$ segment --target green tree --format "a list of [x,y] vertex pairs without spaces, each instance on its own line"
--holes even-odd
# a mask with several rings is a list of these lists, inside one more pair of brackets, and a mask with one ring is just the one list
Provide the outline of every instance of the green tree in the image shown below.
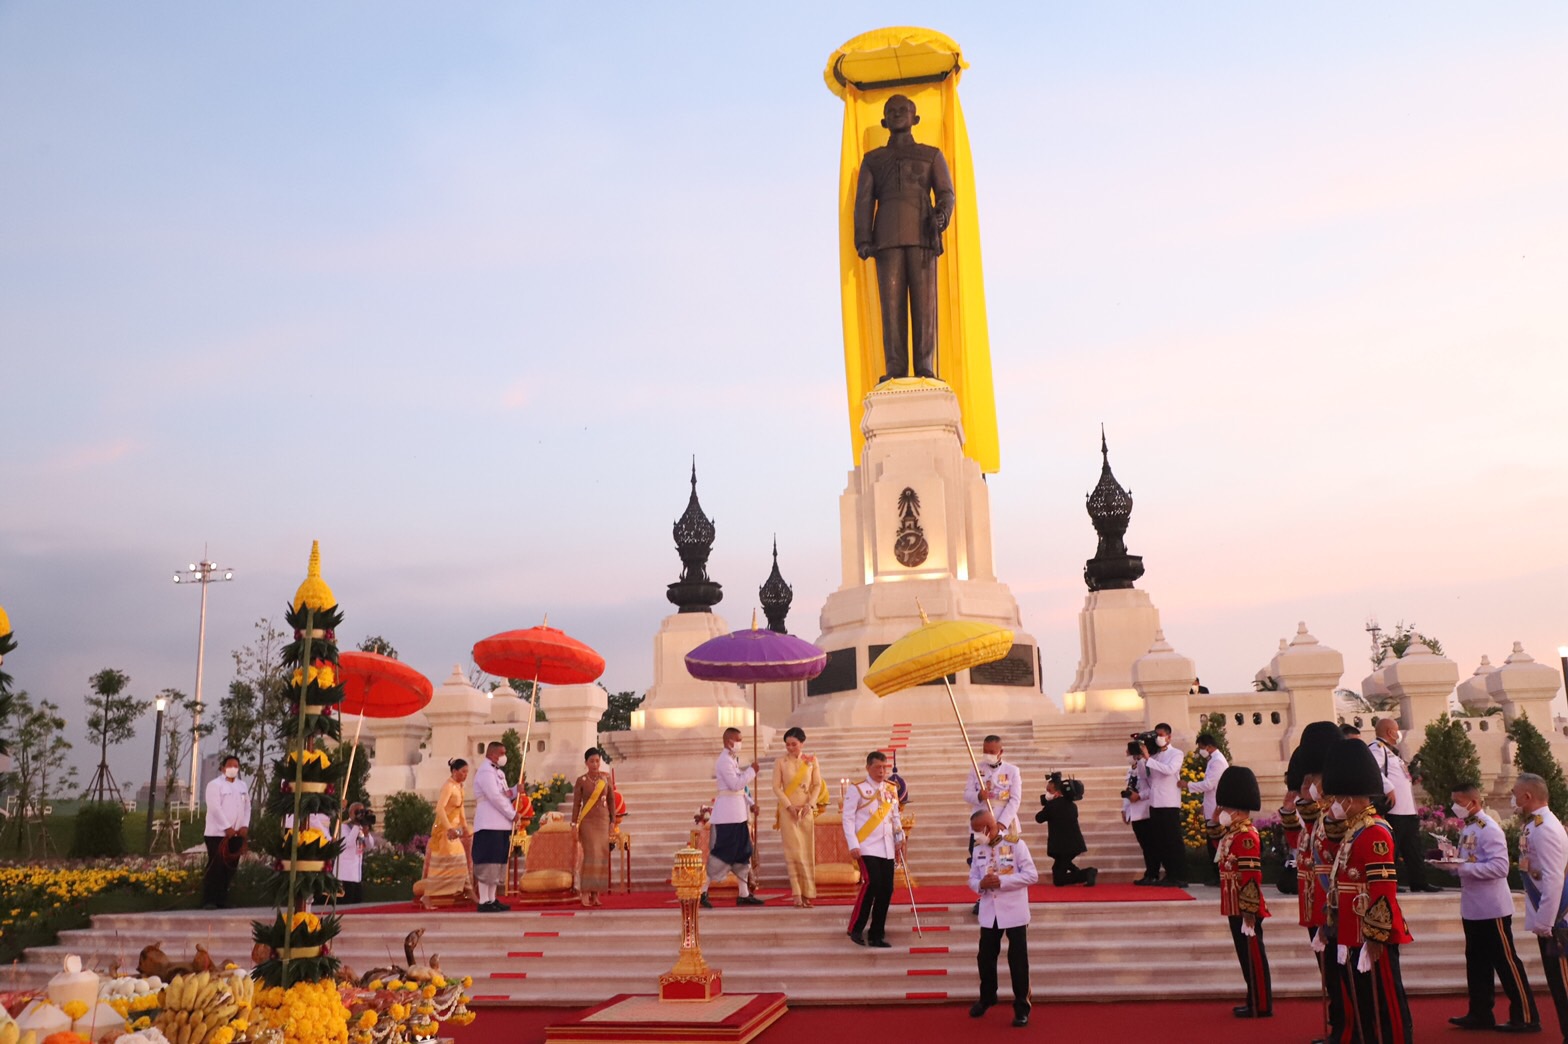
[[87,723],[89,737],[100,744],[100,764],[85,793],[95,801],[119,800],[120,794],[108,766],[107,749],[133,737],[137,720],[150,708],[151,701],[134,697],[125,691],[131,681],[128,675],[116,669],[104,668],[89,678],[92,694],[85,698],[89,711]]
[[358,646],[359,651],[377,654],[398,660],[398,653],[394,646],[384,638],[378,635],[368,636],[361,641]]
[[1445,804],[1454,787],[1461,783],[1480,783],[1480,761],[1477,749],[1465,731],[1461,722],[1445,713],[1426,726],[1424,742],[1414,760],[1418,765],[1421,783],[1431,801]]
[[1372,658],[1372,666],[1376,669],[1382,667],[1389,657],[1390,653],[1396,658],[1401,658],[1412,644],[1417,643],[1424,645],[1435,655],[1443,655],[1443,649],[1439,640],[1425,635],[1418,631],[1414,625],[1399,621],[1392,632],[1383,634],[1380,639],[1378,651]]
[[[13,701],[11,688],[12,680],[10,675],[0,668],[0,756],[9,753],[8,739],[9,733],[9,719]],[[17,647],[13,632],[8,630],[5,634],[0,634],[0,660],[13,652]],[[0,787],[1,794],[4,787]]]
[[1507,735],[1515,742],[1514,765],[1520,772],[1529,772],[1541,776],[1547,784],[1551,811],[1560,819],[1568,812],[1568,783],[1561,766],[1553,754],[1547,739],[1528,719],[1527,714],[1521,713],[1507,728]]
[[1208,733],[1214,737],[1217,747],[1223,754],[1228,762],[1232,756],[1228,743],[1226,715],[1222,712],[1214,712],[1200,718],[1199,733]]
[[271,760],[277,751],[275,740],[276,724],[287,712],[287,687],[282,654],[289,635],[275,626],[270,617],[256,620],[251,644],[231,651],[236,673],[227,694],[220,702],[219,726],[223,740],[223,753],[231,753],[240,758],[251,780],[253,808],[264,807]]
[[630,690],[608,694],[608,706],[598,723],[597,732],[625,731],[631,729],[631,713],[644,701],[646,694],[639,696]]
[[198,703],[178,689],[163,689],[159,695],[167,701],[164,718],[163,757],[164,789],[163,793],[164,813],[166,818],[174,791],[182,783],[194,739],[210,735],[216,727],[208,720],[192,728]]
[[521,737],[517,730],[510,728],[504,732],[501,740],[505,748],[507,762],[502,770],[509,787],[517,785],[523,768]]
[[[12,715],[15,721],[12,746],[13,764],[8,776],[17,794],[19,810],[46,802],[52,794],[51,785],[71,785],[77,771],[67,760],[72,745],[63,737],[66,724],[58,705],[45,699],[33,704],[25,690],[13,693]],[[25,828],[25,816],[19,813],[15,818],[15,851],[32,857],[34,837]]]
[[417,836],[428,836],[434,824],[435,812],[433,804],[413,792],[401,791],[390,796],[385,804],[382,824],[384,837],[389,843],[403,845],[411,843]]
[[[346,812],[347,805],[357,801],[369,806],[371,801],[367,785],[368,775],[371,768],[372,752],[370,748],[361,744],[353,757],[352,778],[341,789],[344,796],[343,806]],[[334,767],[340,766],[343,772],[349,772],[349,759],[355,745],[351,742],[342,742],[334,749],[329,751],[329,757]]]

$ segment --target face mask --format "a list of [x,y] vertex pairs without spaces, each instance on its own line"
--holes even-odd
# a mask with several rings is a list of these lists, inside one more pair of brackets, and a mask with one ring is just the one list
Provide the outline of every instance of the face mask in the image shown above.
[[1339,802],[1333,802],[1330,807],[1329,812],[1331,818],[1342,821],[1345,817],[1345,811],[1343,805]]
[[1521,811],[1519,804],[1518,806],[1517,798],[1511,795],[1510,800],[1510,808],[1511,812],[1517,813]]
[[1321,801],[1321,795],[1320,790],[1317,784],[1313,783],[1308,785],[1308,794],[1311,801]]
[[1393,740],[1393,744],[1396,746],[1401,743],[1404,735],[1402,731],[1396,731]]
[[236,780],[238,773],[238,767],[228,767],[224,769],[224,776],[229,780]]
[[1202,759],[1206,761],[1210,759],[1212,755],[1211,751],[1203,750],[1199,752]]
[[1157,737],[1157,745],[1161,748],[1167,747],[1169,742],[1168,737],[1162,736]]
[[984,754],[982,759],[986,765],[994,768],[999,766],[1002,759],[1000,754]]
[[1227,827],[1233,822],[1233,817],[1229,811],[1220,811],[1216,818],[1217,823],[1222,827]]
[[495,763],[498,768],[504,768],[507,762],[507,755],[503,754],[497,758]]
[[1458,803],[1454,803],[1451,808],[1455,816],[1460,819],[1467,819],[1471,814],[1469,810],[1465,805]]

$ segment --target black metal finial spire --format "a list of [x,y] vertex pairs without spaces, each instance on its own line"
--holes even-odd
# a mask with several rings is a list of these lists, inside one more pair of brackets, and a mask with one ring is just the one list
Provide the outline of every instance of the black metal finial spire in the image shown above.
[[691,476],[691,492],[686,509],[673,525],[673,536],[682,564],[680,579],[668,586],[667,597],[682,612],[711,612],[711,607],[722,600],[722,587],[708,577],[706,566],[716,535],[715,525],[702,510],[697,494],[695,460],[693,456]]
[[783,578],[779,570],[776,534],[773,541],[773,560],[772,569],[766,581],[759,589],[759,598],[768,622],[769,629],[780,634],[788,633],[786,627],[786,619],[792,600],[792,587]]
[[1085,563],[1084,578],[1090,591],[1131,588],[1144,571],[1141,557],[1128,554],[1124,539],[1134,503],[1130,491],[1123,488],[1113,475],[1108,457],[1108,444],[1102,423],[1102,472],[1098,483],[1092,492],[1086,495],[1086,508],[1098,537],[1096,555]]

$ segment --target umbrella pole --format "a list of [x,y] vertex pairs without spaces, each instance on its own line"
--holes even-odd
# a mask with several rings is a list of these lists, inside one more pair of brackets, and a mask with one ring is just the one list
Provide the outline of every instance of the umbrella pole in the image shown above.
[[530,716],[520,754],[519,775],[517,795],[514,801],[514,825],[508,863],[507,877],[513,894],[520,891],[518,856],[521,846],[517,837],[516,816],[520,814],[523,803],[527,798],[526,763],[531,743],[531,731],[537,715],[537,703],[539,696],[539,676],[540,670],[536,659],[536,671],[529,696]]
[[[950,683],[944,674],[943,679],[945,688],[960,729],[973,771],[983,794],[984,790],[984,782],[979,773],[978,764]],[[983,799],[987,810],[994,813],[989,797]]]
[[[338,812],[333,824],[332,839],[336,839],[350,793],[352,782],[352,774],[359,743],[360,734],[366,714],[361,713],[358,718],[347,764],[347,769],[344,780],[342,798]],[[368,691],[368,680],[366,686]]]
[[760,887],[760,830],[758,820],[758,803],[757,798],[760,793],[760,750],[759,743],[757,683],[752,682],[753,708],[753,740],[754,760],[759,761],[759,774],[754,780],[754,788],[751,812],[752,845],[753,849],[750,868],[751,875],[750,888],[754,895]]

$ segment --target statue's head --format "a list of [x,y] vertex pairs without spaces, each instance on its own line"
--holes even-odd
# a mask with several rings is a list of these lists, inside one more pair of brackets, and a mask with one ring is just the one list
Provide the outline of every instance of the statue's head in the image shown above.
[[884,115],[880,125],[891,131],[907,131],[920,122],[915,105],[907,96],[896,94],[887,99],[884,105]]

